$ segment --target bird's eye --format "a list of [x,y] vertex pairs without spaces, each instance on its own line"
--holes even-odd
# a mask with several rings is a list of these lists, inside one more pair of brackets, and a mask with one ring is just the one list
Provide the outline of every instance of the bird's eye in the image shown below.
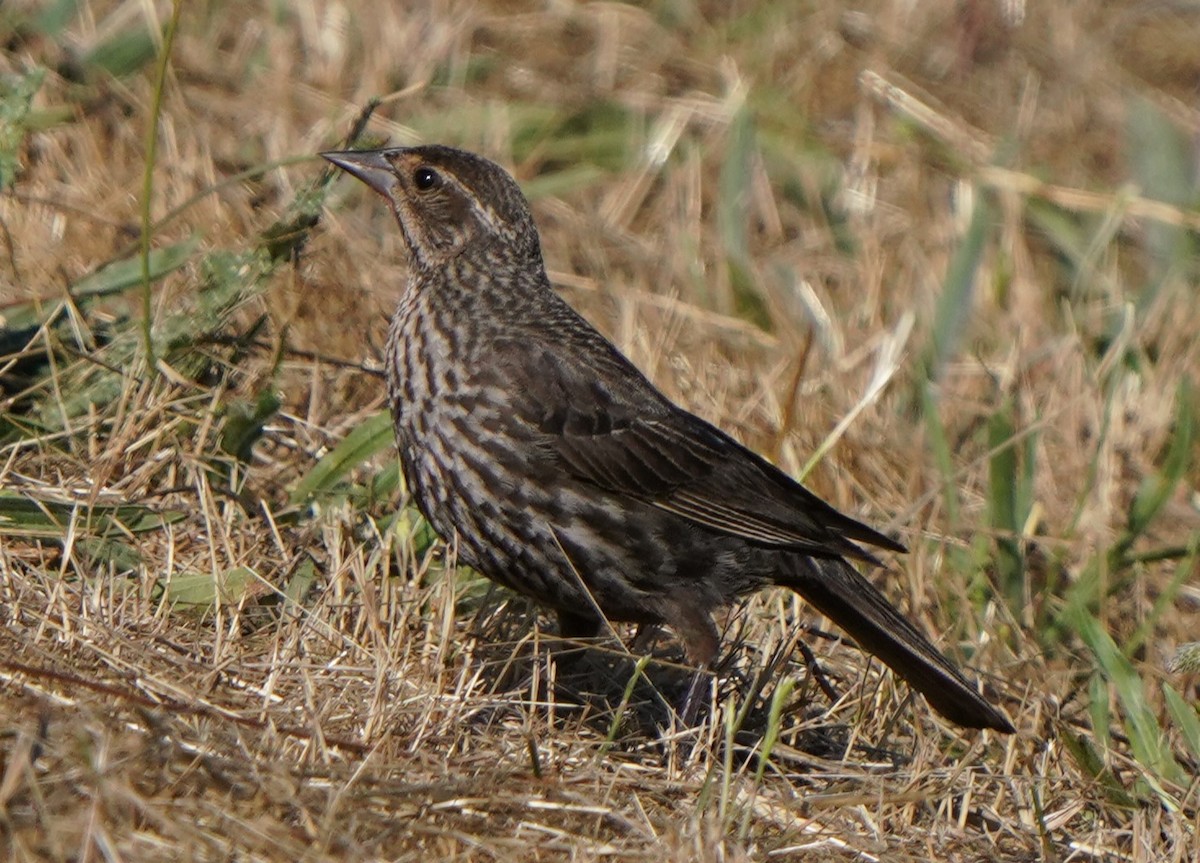
[[416,169],[413,174],[413,181],[417,189],[421,191],[427,191],[431,190],[439,185],[441,181],[439,174],[432,169],[426,166],[421,166]]

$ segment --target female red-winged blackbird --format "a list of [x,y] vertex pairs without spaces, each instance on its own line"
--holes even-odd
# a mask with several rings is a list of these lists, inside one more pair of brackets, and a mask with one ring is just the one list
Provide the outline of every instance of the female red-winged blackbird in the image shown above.
[[564,636],[594,635],[605,619],[670,624],[696,663],[710,663],[719,648],[711,611],[768,584],[794,589],[925,695],[935,709],[958,724],[1013,732],[1013,726],[845,558],[878,563],[858,542],[900,552],[902,545],[831,508],[796,482],[710,424],[669,402],[614,346],[552,291],[544,270],[538,234],[527,203],[513,178],[491,161],[450,147],[426,146],[322,154],[385,197],[396,217],[411,258],[407,285],[391,326],[386,363],[389,395],[404,474],[420,510],[444,539],[456,542],[460,558],[491,579],[557,610]]

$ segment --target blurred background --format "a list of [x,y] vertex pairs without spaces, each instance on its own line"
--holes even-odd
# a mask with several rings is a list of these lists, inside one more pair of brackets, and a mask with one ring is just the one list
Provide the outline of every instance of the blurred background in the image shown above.
[[[0,840],[7,859],[399,859],[432,851],[453,859],[761,859],[897,858],[912,847],[942,859],[1195,859],[1200,718],[1197,714],[1197,373],[1200,369],[1200,3],[984,0],[928,2],[290,2],[14,0],[0,6],[0,706]],[[439,142],[476,151],[509,167],[531,199],[551,281],[676,401],[726,429],[842,509],[896,534],[911,550],[871,577],[1004,707],[1021,730],[1013,739],[958,735],[789,594],[758,596],[727,620],[735,683],[715,688],[710,711],[689,746],[622,713],[632,704],[570,704],[543,663],[512,664],[554,629],[445,555],[400,489],[379,368],[388,319],[404,285],[405,249],[383,202],[315,157],[323,149]],[[840,696],[830,700],[791,643],[803,635]]]

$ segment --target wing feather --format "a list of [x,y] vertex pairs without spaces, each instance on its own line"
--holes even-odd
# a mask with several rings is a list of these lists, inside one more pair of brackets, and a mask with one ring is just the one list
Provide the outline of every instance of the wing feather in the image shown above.
[[673,405],[606,341],[589,335],[592,344],[569,346],[510,341],[495,347],[491,374],[520,372],[523,387],[503,386],[506,392],[517,392],[514,411],[536,429],[538,451],[569,476],[610,493],[645,502],[710,529],[737,536],[758,544],[790,548],[812,555],[847,556],[874,562],[874,557],[854,541],[903,552],[902,545],[832,508],[791,478],[707,422]]

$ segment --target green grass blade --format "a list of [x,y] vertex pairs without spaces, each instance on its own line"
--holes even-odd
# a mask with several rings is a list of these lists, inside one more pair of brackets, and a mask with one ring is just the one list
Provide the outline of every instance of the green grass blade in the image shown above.
[[260,393],[256,401],[238,400],[232,401],[227,407],[225,420],[221,436],[221,449],[243,463],[250,461],[253,445],[263,436],[265,424],[278,413],[283,401],[280,394],[271,389]]
[[[1133,174],[1143,195],[1187,209],[1196,205],[1197,187],[1194,146],[1190,136],[1182,132],[1157,105],[1142,96],[1130,99],[1128,114],[1129,155]],[[1160,221],[1149,221],[1142,227],[1141,234],[1148,257],[1153,267],[1137,301],[1138,310],[1145,310],[1158,294],[1172,272],[1188,268],[1197,251],[1197,239],[1182,226]]]
[[158,529],[183,518],[183,513],[171,510],[159,512],[137,504],[104,505],[69,502],[42,499],[7,490],[0,490],[0,535],[16,538],[63,538],[69,521],[78,510],[86,510],[86,517],[76,523],[85,526],[85,534],[99,537],[142,533]]
[[1144,479],[1130,507],[1125,535],[1117,543],[1117,550],[1123,554],[1141,536],[1170,499],[1179,483],[1184,479],[1192,460],[1192,444],[1194,437],[1194,413],[1190,383],[1186,378],[1181,380],[1177,389],[1175,422],[1169,448],[1160,471],[1154,472]]
[[[173,0],[172,14],[163,39],[145,139],[146,156],[143,171],[141,209],[142,321],[143,348],[147,369],[151,375],[156,374],[156,353],[152,332],[152,285],[149,262],[152,240],[151,228],[152,224],[151,204],[163,97],[172,48],[182,7],[182,0]],[[127,50],[121,56],[149,48],[152,57],[154,45],[145,33],[145,41],[151,44]],[[123,62],[136,61],[130,69],[140,68],[140,56],[127,58]],[[124,38],[135,38],[142,34],[135,32]],[[119,71],[109,69],[112,74],[119,75]]]
[[83,58],[83,67],[88,70],[97,70],[118,79],[134,74],[155,57],[155,43],[149,31],[141,28],[133,30],[126,30],[99,44]]
[[988,445],[992,455],[989,462],[988,507],[991,525],[996,533],[995,569],[999,588],[1014,615],[1020,618],[1025,603],[1024,556],[1021,549],[1020,538],[1027,514],[1020,499],[1024,480],[1020,473],[1017,447],[1014,442],[1015,430],[1013,401],[1009,398],[1005,400],[988,420]]
[[34,69],[22,75],[0,75],[0,190],[6,190],[11,187],[21,164],[21,152],[29,129],[28,125],[33,99],[44,79],[44,69]]
[[166,582],[164,597],[168,604],[174,606],[189,606],[203,611],[217,604],[236,604],[244,598],[252,585],[259,581],[259,577],[248,567],[237,567],[217,572],[187,572],[174,575]]
[[756,140],[754,122],[748,109],[744,105],[735,114],[730,125],[728,146],[722,164],[718,183],[719,195],[717,222],[732,291],[733,308],[737,313],[761,326],[769,327],[770,319],[756,288],[749,254],[746,226],[748,218],[756,148]]
[[1113,686],[1123,707],[1126,729],[1134,755],[1143,766],[1155,776],[1178,783],[1183,781],[1183,771],[1175,758],[1149,705],[1145,684],[1128,659],[1094,616],[1085,614],[1076,621],[1076,630],[1092,651],[1098,667],[1106,680]]
[[319,460],[317,464],[297,483],[290,495],[292,504],[305,504],[317,497],[331,492],[336,486],[352,469],[393,445],[392,421],[389,412],[383,411],[369,418],[354,429],[332,450]]
[[1179,692],[1168,684],[1164,683],[1162,687],[1165,702],[1172,717],[1179,729],[1193,757],[1200,759],[1200,715],[1195,704],[1187,702]]
[[1101,789],[1105,798],[1112,804],[1127,809],[1137,809],[1140,803],[1121,783],[1112,770],[1104,764],[1104,760],[1090,739],[1065,728],[1059,737],[1072,759],[1084,775],[1090,777]]
[[928,378],[936,380],[945,364],[956,354],[972,310],[979,272],[992,221],[992,209],[983,194],[977,194],[969,225],[949,264],[942,292],[936,308],[932,340],[927,359]]

